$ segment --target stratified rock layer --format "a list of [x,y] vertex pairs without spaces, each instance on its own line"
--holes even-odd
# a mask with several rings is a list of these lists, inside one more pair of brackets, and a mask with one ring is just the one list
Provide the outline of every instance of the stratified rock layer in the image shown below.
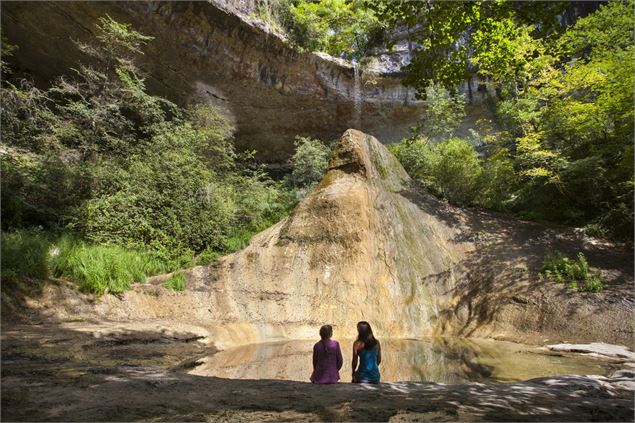
[[121,22],[132,23],[140,32],[156,37],[146,47],[141,66],[148,74],[147,86],[152,93],[162,95],[181,104],[203,102],[215,104],[222,108],[237,125],[236,141],[239,148],[257,149],[260,159],[272,162],[285,161],[293,150],[293,140],[296,135],[310,135],[326,140],[336,139],[347,128],[354,127],[371,133],[386,142],[396,141],[409,134],[409,129],[417,120],[423,104],[414,98],[414,90],[405,88],[397,76],[356,73],[349,63],[320,53],[299,53],[279,36],[255,25],[256,21],[236,10],[237,2],[217,0],[208,2],[2,2],[2,31],[12,43],[20,46],[12,59],[14,68],[32,74],[39,85],[47,85],[53,78],[70,73],[80,60],[86,61],[72,41],[88,42],[94,39],[97,19],[107,14]]

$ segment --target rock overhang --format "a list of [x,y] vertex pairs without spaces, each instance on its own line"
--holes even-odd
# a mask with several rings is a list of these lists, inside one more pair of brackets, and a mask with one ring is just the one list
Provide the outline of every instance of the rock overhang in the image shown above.
[[120,21],[130,23],[141,32],[156,38],[147,45],[146,53],[141,59],[141,67],[147,74],[147,85],[150,91],[183,105],[193,102],[205,102],[218,105],[237,126],[236,144],[239,149],[256,149],[261,160],[271,162],[285,161],[293,151],[293,141],[296,135],[317,137],[324,140],[336,139],[344,130],[353,125],[387,142],[397,141],[406,136],[422,110],[422,103],[415,99],[414,90],[403,86],[399,77],[388,74],[366,79],[363,70],[356,80],[351,63],[320,53],[302,53],[293,49],[280,37],[254,25],[220,1],[206,2],[18,2],[2,4],[2,28],[10,41],[19,46],[14,58],[15,68],[30,72],[38,85],[45,85],[86,59],[74,46],[73,41],[86,41],[94,36],[97,17],[107,14]]

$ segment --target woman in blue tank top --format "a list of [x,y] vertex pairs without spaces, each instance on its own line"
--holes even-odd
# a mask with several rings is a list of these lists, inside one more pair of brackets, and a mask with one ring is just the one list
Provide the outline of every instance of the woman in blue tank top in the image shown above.
[[380,374],[378,366],[381,362],[381,349],[379,341],[374,337],[371,326],[368,322],[362,321],[357,324],[358,337],[353,346],[353,353],[352,368],[353,372],[352,383],[379,383],[380,378]]

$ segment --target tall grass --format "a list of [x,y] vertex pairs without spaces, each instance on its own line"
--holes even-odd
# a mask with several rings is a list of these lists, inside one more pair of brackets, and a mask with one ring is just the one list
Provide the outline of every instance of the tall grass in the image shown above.
[[147,253],[131,250],[127,250],[121,247],[109,245],[91,245],[73,239],[69,237],[63,237],[53,246],[51,261],[51,266],[53,274],[58,277],[65,277],[74,281],[79,284],[81,290],[97,294],[110,293],[121,293],[127,290],[132,282],[142,282],[149,276],[167,271],[167,266],[161,261]]
[[[9,233],[2,233],[1,254],[1,277],[3,281],[18,283],[25,281],[25,277],[32,280],[45,280],[51,275],[67,279],[78,284],[81,291],[98,294],[111,293],[115,294],[127,291],[133,282],[143,282],[147,277],[177,270],[185,266],[195,264],[202,265],[211,263],[219,257],[221,252],[210,249],[203,251],[194,262],[190,258],[188,263],[165,259],[157,254],[110,245],[96,245],[87,243],[67,235],[60,237],[55,241],[39,232],[17,231]],[[245,247],[255,231],[246,229],[235,232],[226,239],[223,252],[228,253]],[[179,291],[185,288],[185,279],[182,272],[177,272],[168,282],[167,287]]]
[[183,291],[185,288],[185,277],[184,273],[180,271],[173,274],[169,279],[165,281],[164,286],[169,289],[176,291]]
[[48,253],[50,246],[50,241],[44,236],[38,233],[25,231],[18,231],[10,233],[2,233],[1,246],[1,277],[3,281],[17,281],[21,275],[34,279],[45,279],[49,276],[48,259]]

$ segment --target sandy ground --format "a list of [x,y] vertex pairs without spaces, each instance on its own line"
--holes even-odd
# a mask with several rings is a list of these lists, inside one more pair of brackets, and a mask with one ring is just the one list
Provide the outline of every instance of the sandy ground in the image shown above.
[[309,383],[275,380],[241,380],[194,376],[184,372],[196,363],[196,358],[214,352],[205,339],[192,332],[169,333],[133,325],[83,322],[59,324],[21,324],[13,321],[2,326],[2,421],[9,421],[268,421],[389,421],[412,420],[441,421],[633,421],[633,392],[627,389],[634,375],[628,372],[612,377],[567,376],[535,379],[520,383],[476,383],[457,385],[403,382],[374,385],[341,384],[332,386],[316,386]]

